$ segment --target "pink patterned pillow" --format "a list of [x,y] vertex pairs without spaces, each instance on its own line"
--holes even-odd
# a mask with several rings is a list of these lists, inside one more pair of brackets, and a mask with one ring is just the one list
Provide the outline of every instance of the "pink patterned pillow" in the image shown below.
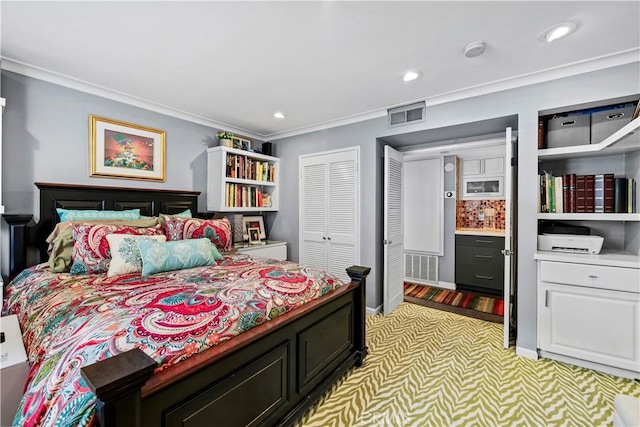
[[108,241],[105,237],[109,234],[155,235],[162,235],[164,231],[160,225],[153,227],[145,227],[141,228],[135,227],[116,225],[94,224],[78,224],[73,226],[73,237],[74,245],[72,251],[72,264],[70,270],[70,274],[83,274],[102,273],[107,272],[111,258]]
[[231,229],[231,225],[228,218],[204,220],[205,219],[197,219],[177,218],[167,218],[165,230],[167,238],[167,241],[187,239],[194,239],[206,237],[221,251],[229,251],[232,243]]

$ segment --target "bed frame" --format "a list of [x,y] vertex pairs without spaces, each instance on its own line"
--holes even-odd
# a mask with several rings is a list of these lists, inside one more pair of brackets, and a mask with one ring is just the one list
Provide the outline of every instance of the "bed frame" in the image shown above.
[[[104,427],[201,426],[206,425],[235,426],[289,426],[294,424],[321,396],[352,368],[361,366],[368,351],[365,341],[365,284],[370,268],[354,266],[347,269],[352,282],[327,295],[155,374],[156,362],[138,348],[82,368],[82,375],[98,399],[97,414],[99,425]],[[10,276],[14,276],[30,263],[27,255],[30,247],[36,247],[42,259],[46,259],[45,238],[58,220],[55,208],[82,209],[125,209],[140,208],[143,215],[156,216],[160,213],[175,213],[188,209],[197,212],[197,199],[199,192],[138,189],[35,183],[40,190],[40,219],[37,225],[32,224],[31,215],[10,215],[5,217],[10,227]]]

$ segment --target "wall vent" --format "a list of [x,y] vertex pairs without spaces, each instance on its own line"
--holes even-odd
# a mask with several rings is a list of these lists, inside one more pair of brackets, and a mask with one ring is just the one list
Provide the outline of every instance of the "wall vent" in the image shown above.
[[421,102],[415,104],[389,109],[388,112],[389,127],[395,127],[425,121],[425,114],[426,106],[425,102]]
[[438,284],[438,256],[413,253],[409,253],[405,252],[405,280],[421,284]]

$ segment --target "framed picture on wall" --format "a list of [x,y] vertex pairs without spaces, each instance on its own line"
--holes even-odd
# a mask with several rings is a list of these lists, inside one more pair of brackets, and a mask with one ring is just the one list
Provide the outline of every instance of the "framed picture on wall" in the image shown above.
[[259,232],[258,239],[266,239],[266,235],[263,216],[243,216],[243,224],[245,240],[251,240],[250,229],[256,228]]
[[165,182],[165,136],[165,131],[90,115],[90,177],[100,177],[134,179]]

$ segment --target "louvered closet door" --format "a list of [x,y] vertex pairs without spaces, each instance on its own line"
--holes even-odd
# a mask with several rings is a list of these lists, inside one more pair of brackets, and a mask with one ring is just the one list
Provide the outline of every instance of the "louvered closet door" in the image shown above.
[[320,156],[304,157],[300,159],[300,187],[299,200],[300,206],[299,210],[300,232],[300,264],[325,270],[327,269],[327,242],[326,238],[327,218],[327,188],[326,181],[327,177],[325,160]]
[[345,269],[357,263],[357,244],[359,240],[359,232],[357,212],[358,194],[358,176],[357,151],[352,150],[329,155],[327,159],[328,181],[328,262],[327,271],[337,276],[342,280],[348,283],[350,280]]
[[390,314],[404,299],[403,278],[404,277],[402,260],[403,240],[403,155],[390,147],[385,145],[384,192],[384,264],[385,269],[383,286],[384,290],[383,312],[385,316]]

